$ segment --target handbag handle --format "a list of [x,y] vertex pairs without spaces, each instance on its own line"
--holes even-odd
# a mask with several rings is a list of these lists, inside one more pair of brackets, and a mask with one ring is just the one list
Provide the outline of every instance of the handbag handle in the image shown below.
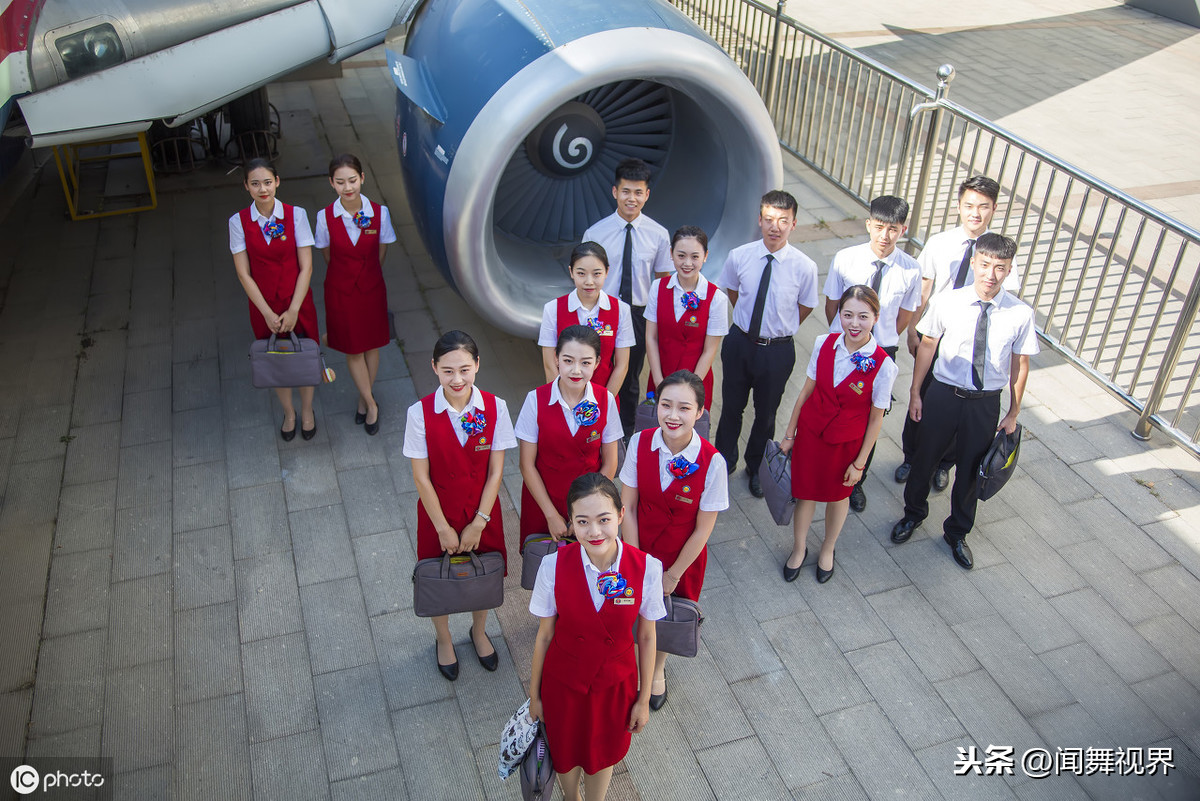
[[666,612],[666,617],[667,619],[671,618],[672,614],[672,599],[671,595],[664,593],[664,605]]
[[[471,551],[466,554],[470,560],[476,576],[483,575],[485,572],[484,566],[474,551]],[[443,557],[440,575],[441,579],[449,579],[451,563],[451,556],[447,551]]]
[[[299,340],[293,330],[286,335],[290,338],[292,348],[291,353],[297,353],[301,352]],[[273,333],[269,337],[267,349],[268,352],[287,352],[277,350],[277,334]]]

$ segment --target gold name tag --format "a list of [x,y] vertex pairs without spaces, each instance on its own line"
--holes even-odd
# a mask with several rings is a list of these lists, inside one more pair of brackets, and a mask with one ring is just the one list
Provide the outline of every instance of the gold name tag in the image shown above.
[[685,327],[694,327],[699,328],[699,322],[695,321],[689,321],[684,322]]
[[599,336],[615,336],[615,331],[610,328],[606,328],[605,330],[598,332]]
[[849,385],[849,388],[857,394],[860,395],[863,393],[865,385],[863,381],[857,381],[859,382],[854,382]]
[[614,605],[632,605],[636,603],[636,599],[631,597],[618,597],[613,599]]
[[674,497],[676,501],[678,501],[690,504],[693,503],[694,499],[690,498],[680,495],[676,494]]
[[491,448],[491,443],[488,444],[475,446],[475,452],[490,450]]
[[374,235],[378,233],[378,230],[374,229],[368,229],[364,231],[366,232],[365,233],[370,235]]

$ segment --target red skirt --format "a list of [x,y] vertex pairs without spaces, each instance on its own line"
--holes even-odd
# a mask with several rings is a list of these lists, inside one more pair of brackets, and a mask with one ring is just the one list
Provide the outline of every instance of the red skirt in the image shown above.
[[632,735],[626,730],[637,695],[636,681],[620,682],[603,689],[593,689],[587,694],[581,693],[556,680],[554,674],[543,672],[541,694],[547,741],[555,772],[564,773],[581,766],[586,774],[594,774],[621,761],[629,750]]
[[834,502],[848,498],[854,486],[845,486],[843,481],[846,470],[857,456],[862,446],[861,440],[832,445],[802,424],[798,428],[791,461],[792,495],[795,499],[822,502]]
[[381,281],[375,289],[365,292],[354,291],[344,292],[329,287],[326,281],[325,301],[329,348],[348,354],[357,354],[386,346],[390,340],[389,332],[386,287]]
[[[682,576],[673,594],[698,602],[705,576],[707,557],[707,544]],[[644,534],[639,539],[642,550],[660,560],[666,569],[677,560],[684,545],[695,530],[691,528],[678,542],[668,542],[668,536],[658,535],[652,542],[647,542]]]
[[[298,337],[308,338],[319,341],[318,318],[312,298],[312,292],[307,292],[300,308],[296,325],[294,331]],[[249,307],[250,320],[256,339],[268,339],[272,333],[268,327],[261,313],[251,301]],[[288,309],[292,301],[292,296],[282,297],[269,297],[264,294],[264,299],[275,314],[281,314]]]
[[[507,549],[504,534],[502,512],[498,498],[490,513],[492,520],[486,523],[479,543],[475,550],[476,553],[495,552],[502,554],[505,561],[505,573],[507,577]],[[421,501],[418,500],[417,560],[444,556],[445,552],[432,522]]]

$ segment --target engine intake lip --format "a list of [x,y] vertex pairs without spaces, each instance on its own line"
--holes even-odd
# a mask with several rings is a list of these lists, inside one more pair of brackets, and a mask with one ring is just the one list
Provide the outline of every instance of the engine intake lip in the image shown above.
[[[565,104],[596,86],[632,79],[660,83],[687,100],[706,118],[695,135],[709,154],[720,153],[722,163],[687,163],[674,152],[664,170],[699,176],[695,187],[679,187],[672,195],[711,193],[713,209],[705,225],[710,235],[710,266],[721,267],[727,251],[753,238],[758,201],[763,192],[782,184],[782,162],[775,128],[754,86],[728,57],[713,44],[690,34],[655,28],[624,28],[593,33],[565,44],[532,61],[507,81],[480,110],[454,153],[446,183],[443,221],[448,267],[457,289],[469,305],[495,326],[516,335],[533,338],[539,330],[542,305],[570,288],[560,248],[514,250],[511,242],[499,241],[494,224],[494,200],[507,163],[533,131]],[[654,191],[660,193],[661,175]]]

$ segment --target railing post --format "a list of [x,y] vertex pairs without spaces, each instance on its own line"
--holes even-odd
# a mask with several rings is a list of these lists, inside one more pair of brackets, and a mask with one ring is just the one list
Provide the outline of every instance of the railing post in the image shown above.
[[[1193,280],[1154,383],[1153,387],[1144,405],[1138,420],[1131,433],[1134,438],[1143,441],[1149,440],[1152,428],[1150,419],[1158,410],[1167,393],[1169,386],[1194,322],[1200,309],[1200,275]],[[1181,402],[1186,403],[1185,397]]]
[[768,59],[768,66],[766,82],[764,89],[764,101],[770,109],[772,104],[771,97],[774,87],[777,65],[776,61],[782,32],[782,20],[787,0],[778,0],[774,17],[772,43]]
[[[935,98],[933,104],[921,104],[913,108],[913,114],[910,119],[915,119],[916,113],[927,108],[932,108],[933,113],[926,138],[926,142],[916,189],[910,203],[909,231],[910,235],[905,248],[910,251],[914,247],[913,239],[918,235],[924,201],[926,196],[938,139],[942,109],[940,102],[944,100],[948,93],[949,85],[955,76],[954,66],[944,63],[937,71],[938,84]],[[901,174],[905,171],[903,161],[900,166]]]

